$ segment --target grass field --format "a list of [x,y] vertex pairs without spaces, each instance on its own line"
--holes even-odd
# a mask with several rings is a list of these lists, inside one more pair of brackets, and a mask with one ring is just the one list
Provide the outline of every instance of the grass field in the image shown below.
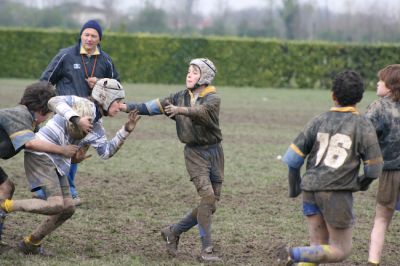
[[[194,187],[189,180],[183,160],[183,146],[176,137],[175,124],[166,117],[142,117],[136,129],[119,152],[111,160],[103,161],[95,154],[79,166],[76,184],[81,197],[85,202],[76,212],[73,217],[46,239],[44,246],[56,257],[46,258],[20,255],[14,246],[44,218],[39,215],[24,213],[13,213],[7,218],[4,240],[13,248],[1,251],[0,265],[198,265],[197,256],[200,250],[200,243],[197,230],[192,230],[181,237],[179,257],[171,258],[165,253],[159,230],[164,226],[176,221],[196,204],[198,200]],[[220,87],[218,92],[222,95],[221,126],[224,138],[223,144],[225,155],[225,179],[222,196],[213,223],[213,236],[216,248],[223,258],[223,265],[274,265],[271,255],[274,246],[280,243],[292,245],[308,245],[307,228],[302,215],[300,197],[294,200],[287,197],[286,167],[276,158],[284,153],[293,139],[311,117],[331,107],[330,91],[273,89],[237,88]],[[353,253],[343,265],[366,265],[369,239],[374,214],[376,183],[368,191],[355,193],[355,211],[357,219],[353,240]],[[141,101],[165,96],[184,87],[176,86],[126,84],[127,100]],[[11,160],[1,161],[1,165],[17,185],[15,199],[32,197],[28,190],[23,168],[23,152]],[[399,245],[400,224],[397,213],[387,236],[382,265],[399,265],[400,256]],[[11,107],[17,103],[25,86],[33,81],[27,80],[0,80],[0,108]],[[119,114],[116,119],[104,118],[110,137],[120,128],[126,118],[126,114]],[[367,92],[359,110],[364,111],[367,104],[376,98],[375,92]]]

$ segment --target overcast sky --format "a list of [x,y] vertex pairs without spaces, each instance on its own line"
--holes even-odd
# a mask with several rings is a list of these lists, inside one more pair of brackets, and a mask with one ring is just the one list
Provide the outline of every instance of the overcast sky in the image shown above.
[[[379,0],[381,1],[373,0],[298,0],[302,3],[310,3],[316,6],[326,7],[335,12],[342,13],[348,11],[354,13],[358,12],[369,13],[374,12],[378,9],[382,11],[382,17],[387,14],[391,16],[393,15],[398,16],[400,13],[400,0]],[[267,0],[195,0],[194,8],[195,10],[204,14],[214,14],[225,8],[236,10],[253,7],[264,8],[272,2],[276,5],[281,5],[282,0],[273,0],[275,1]],[[130,7],[135,6],[143,6],[146,1],[142,0],[117,0],[120,1],[122,10],[129,10]],[[172,9],[177,7],[177,3],[182,1],[168,0],[153,0],[152,3],[156,6],[168,7]],[[380,8],[376,8],[378,4]],[[88,1],[93,3],[92,1],[88,0]]]
[[[340,12],[351,11],[352,13],[359,12],[364,12],[369,13],[378,11],[382,12],[382,16],[398,16],[400,13],[400,0],[329,0],[298,0],[302,3],[310,3],[317,6],[326,7],[335,12]],[[236,10],[253,7],[263,8],[272,2],[276,5],[280,4],[282,0],[195,0],[194,9],[196,11],[205,14],[213,14],[217,13],[225,8]],[[119,4],[116,8],[122,12],[126,12],[135,6],[143,7],[147,1],[144,0],[113,0]],[[153,0],[151,1],[155,6],[172,9],[177,8],[182,1],[172,0]],[[16,0],[30,5],[42,7],[48,3],[60,2],[60,0]],[[87,5],[92,5],[103,1],[81,0],[81,2]]]

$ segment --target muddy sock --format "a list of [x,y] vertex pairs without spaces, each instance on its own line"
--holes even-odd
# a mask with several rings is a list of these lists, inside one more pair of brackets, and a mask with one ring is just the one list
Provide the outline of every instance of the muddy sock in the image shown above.
[[8,199],[4,200],[0,205],[0,206],[4,211],[8,213],[12,212],[13,201]]
[[[212,246],[211,235],[212,234],[208,234],[208,236],[206,232],[199,224],[198,229],[199,227],[199,233],[201,240],[202,246],[202,250],[208,247]],[[209,226],[210,232],[211,230],[211,221]]]
[[290,249],[290,255],[294,262],[321,262],[325,259],[331,257],[331,249],[329,245],[316,245],[318,246],[299,247],[295,247]]
[[206,248],[207,247],[212,246],[211,234],[211,230],[212,210],[212,205],[208,204],[201,204],[198,208],[197,220],[198,220],[200,234],[202,242],[202,249]]
[[40,246],[41,244],[41,240],[34,240],[32,236],[33,235],[28,235],[30,236],[26,236],[24,239],[24,241],[26,244],[30,244],[36,246]]

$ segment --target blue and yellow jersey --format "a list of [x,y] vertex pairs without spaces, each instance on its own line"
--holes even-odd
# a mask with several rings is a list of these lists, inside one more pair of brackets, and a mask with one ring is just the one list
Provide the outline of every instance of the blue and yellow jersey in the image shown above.
[[190,90],[186,89],[170,95],[162,99],[156,99],[143,103],[136,104],[134,103],[128,103],[128,108],[131,110],[137,108],[141,115],[159,115],[164,114],[164,107],[170,104],[177,106],[188,107],[188,115],[178,115],[172,118],[176,121],[176,128],[178,137],[182,143],[193,145],[209,145],[218,143],[222,141],[222,134],[219,125],[219,113],[221,100],[214,86],[208,86],[203,92],[198,95],[194,95]]
[[342,190],[355,191],[359,190],[358,175],[361,162],[364,164],[364,171],[367,176],[371,178],[378,178],[382,167],[382,158],[376,134],[372,124],[364,117],[360,115],[354,107],[345,107],[339,108],[333,107],[331,110],[320,115],[311,120],[297,137],[288,149],[283,159],[290,167],[299,169],[307,159],[306,170],[302,178],[302,189],[306,191],[323,191]]
[[28,111],[27,107],[23,105],[20,105],[13,108],[0,109],[0,158],[5,159],[10,158],[14,156],[24,147],[25,143],[35,138],[35,132],[36,126],[33,115]]

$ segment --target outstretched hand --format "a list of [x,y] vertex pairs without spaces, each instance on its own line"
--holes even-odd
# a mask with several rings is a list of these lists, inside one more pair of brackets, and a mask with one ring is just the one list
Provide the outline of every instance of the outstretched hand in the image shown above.
[[164,107],[164,109],[165,111],[168,116],[169,117],[171,118],[178,114],[179,114],[179,107],[176,106],[171,104],[169,104]]
[[91,157],[92,156],[91,154],[87,155],[86,154],[90,146],[88,145],[87,145],[80,148],[79,149],[74,155],[71,159],[71,162],[77,164],[75,163],[79,163],[86,159]]
[[134,110],[134,111],[129,112],[128,119],[129,119],[125,124],[125,130],[128,132],[132,132],[134,129],[137,123],[140,119],[139,112],[138,110]]

